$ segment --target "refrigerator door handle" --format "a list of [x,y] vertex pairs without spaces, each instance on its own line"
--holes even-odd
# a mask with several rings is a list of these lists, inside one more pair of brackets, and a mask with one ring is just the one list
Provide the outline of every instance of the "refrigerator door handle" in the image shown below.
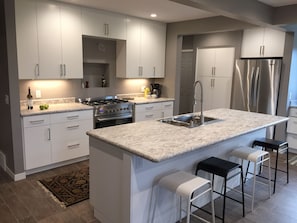
[[254,100],[254,79],[255,67],[252,67],[251,70],[249,81],[249,86],[248,91],[249,89],[248,96],[249,94],[248,100],[248,104],[247,102],[248,107],[248,111],[251,111],[252,109],[252,107],[254,103],[253,98]]
[[255,93],[254,98],[255,96],[254,100],[256,108],[256,111],[258,111],[258,106],[259,102],[258,104],[259,96],[259,89],[260,91],[259,86],[259,74],[260,70],[258,66],[256,71],[255,78]]

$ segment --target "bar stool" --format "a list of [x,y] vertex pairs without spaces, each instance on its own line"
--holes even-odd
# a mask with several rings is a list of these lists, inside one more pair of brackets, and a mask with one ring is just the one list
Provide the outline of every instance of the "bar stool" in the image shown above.
[[246,160],[254,163],[254,168],[253,173],[252,173],[248,172],[248,171],[249,165],[248,166],[246,171],[244,183],[246,181],[247,175],[249,173],[249,174],[253,174],[254,180],[253,179],[252,198],[252,202],[251,209],[253,212],[254,208],[254,204],[255,190],[256,181],[257,173],[256,175],[257,168],[265,162],[268,161],[268,177],[269,195],[269,199],[271,196],[271,181],[270,160],[270,156],[269,152],[261,150],[254,149],[250,147],[240,147],[238,148],[233,150],[230,154],[230,155],[241,159],[241,165],[243,165],[243,161]]
[[[182,222],[182,211],[186,212],[187,216],[187,223],[190,223],[190,216],[196,217],[196,218],[205,222],[211,222],[196,215],[191,212],[191,206],[192,202],[196,200],[203,195],[208,192],[210,193],[210,198],[212,209],[212,222],[215,223],[214,205],[213,196],[212,183],[208,180],[183,171],[178,171],[168,175],[161,178],[159,182],[159,185],[179,195],[180,201],[180,222]],[[182,198],[187,198],[187,210],[182,209]],[[199,191],[201,193],[194,193]]]
[[[226,198],[228,198],[232,200],[242,204],[243,212],[243,218],[245,215],[244,192],[243,181],[243,173],[242,166],[239,164],[225,160],[219,158],[213,157],[209,158],[199,162],[197,165],[196,170],[196,174],[197,176],[199,170],[202,170],[212,174],[212,183],[214,186],[214,175],[220,176],[220,177],[224,178],[224,192],[222,193],[214,190],[212,191],[216,193],[223,196],[224,197],[223,204],[223,212],[222,217],[216,215],[217,218],[221,219],[223,223],[224,223],[225,219],[225,212]],[[240,201],[231,197],[227,196],[227,181],[240,174],[241,176],[241,186],[242,200]],[[227,176],[233,171],[237,169],[239,169],[240,170],[230,176]]]
[[[284,141],[275,140],[266,138],[259,138],[261,139],[257,139],[253,142],[252,147],[258,146],[265,150],[269,149],[273,150],[277,150],[276,151],[275,168],[271,168],[275,170],[274,175],[274,179],[272,179],[273,183],[274,183],[273,188],[273,194],[275,193],[277,174],[277,172],[280,171],[286,173],[287,177],[287,183],[289,183],[289,149],[288,142]],[[283,152],[286,151],[286,171],[283,170],[278,168],[278,164],[279,154]]]

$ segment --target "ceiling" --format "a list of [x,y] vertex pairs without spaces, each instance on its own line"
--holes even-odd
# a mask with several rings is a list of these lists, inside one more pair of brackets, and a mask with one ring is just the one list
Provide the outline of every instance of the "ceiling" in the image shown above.
[[[151,13],[155,13],[159,16],[153,19],[167,23],[174,22],[210,17],[218,15],[214,13],[202,10],[192,7],[177,3],[170,0],[105,0],[58,0],[58,1],[75,4],[88,7],[101,9],[120,13],[143,18],[152,19],[150,16]],[[276,7],[294,4],[297,4],[297,0],[257,0],[270,6]]]

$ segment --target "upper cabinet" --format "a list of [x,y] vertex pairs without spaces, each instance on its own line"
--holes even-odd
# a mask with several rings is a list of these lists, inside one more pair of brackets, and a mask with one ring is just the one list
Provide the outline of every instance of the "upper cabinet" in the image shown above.
[[82,68],[82,51],[81,28],[81,13],[80,8],[68,5],[54,3],[48,1],[16,0],[16,22],[17,44],[18,61],[19,79],[49,79],[72,78],[82,78],[83,73]]
[[244,30],[243,38],[242,42],[241,55],[242,58],[263,57],[283,57],[284,52],[285,38],[285,32],[267,28],[256,28],[254,29],[250,29]]
[[125,40],[126,38],[126,16],[109,12],[98,10],[86,8],[82,8],[82,15],[83,27],[82,31],[83,35],[101,37],[108,38]]
[[131,17],[127,19],[127,41],[118,41],[117,46],[117,77],[126,78],[163,78],[165,75],[165,56],[166,34],[166,24],[158,22],[136,18]]

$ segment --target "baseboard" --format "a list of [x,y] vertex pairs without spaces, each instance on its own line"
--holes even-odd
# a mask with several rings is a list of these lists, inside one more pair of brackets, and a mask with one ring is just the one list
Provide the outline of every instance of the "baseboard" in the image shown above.
[[8,167],[6,167],[6,171],[9,176],[15,181],[17,181],[21,180],[26,179],[26,174],[25,172],[17,174],[13,173]]

